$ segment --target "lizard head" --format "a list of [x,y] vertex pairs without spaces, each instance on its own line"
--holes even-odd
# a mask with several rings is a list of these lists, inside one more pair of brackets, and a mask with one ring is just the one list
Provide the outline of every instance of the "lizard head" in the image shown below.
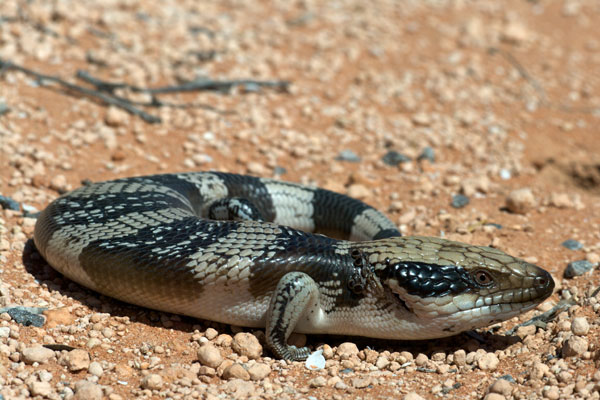
[[[381,291],[371,291],[399,317],[397,327],[389,326],[390,332],[385,337],[401,339],[422,339],[442,337],[504,321],[531,309],[551,295],[554,288],[554,282],[550,274],[541,268],[492,248],[469,245],[437,238],[421,237],[397,237],[364,243],[361,249],[364,259],[372,267]],[[403,333],[394,337],[394,329]]]

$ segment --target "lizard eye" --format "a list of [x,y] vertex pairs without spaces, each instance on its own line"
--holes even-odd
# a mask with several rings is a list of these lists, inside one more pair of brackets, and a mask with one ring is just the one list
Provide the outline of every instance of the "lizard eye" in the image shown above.
[[479,285],[487,287],[491,285],[495,282],[494,281],[490,273],[484,270],[476,270],[472,275],[473,280]]

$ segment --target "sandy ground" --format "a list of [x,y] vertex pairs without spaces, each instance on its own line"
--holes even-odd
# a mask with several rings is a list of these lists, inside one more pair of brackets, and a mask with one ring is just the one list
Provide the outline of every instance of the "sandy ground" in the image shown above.
[[[240,398],[316,399],[337,398],[457,398],[518,399],[599,398],[599,312],[600,206],[600,4],[596,1],[357,1],[201,2],[189,0],[43,1],[0,1],[0,194],[18,201],[21,210],[0,210],[0,306],[44,307],[51,310],[43,327],[21,326],[8,313],[0,314],[0,393],[6,398]],[[546,268],[557,279],[557,292],[539,309],[479,333],[479,340],[463,334],[449,339],[414,343],[325,336],[308,338],[308,346],[326,348],[327,367],[313,372],[300,363],[287,364],[270,358],[266,349],[257,360],[232,350],[232,336],[244,329],[145,310],[100,296],[59,276],[38,255],[31,242],[35,218],[23,213],[43,209],[52,199],[87,180],[96,181],[134,175],[209,169],[236,172],[313,184],[352,195],[386,212],[406,234],[442,236],[465,242],[493,246]],[[156,95],[161,104],[137,107],[161,122],[150,123],[100,99],[14,69],[14,64],[92,89],[76,77],[78,69],[107,82],[150,88],[204,79],[290,80],[286,91],[248,84],[227,92],[203,91]],[[545,326],[521,328],[508,338],[505,331],[562,301],[569,300],[574,305]],[[223,362],[212,367],[198,363],[198,348],[207,341],[215,345]],[[568,262],[586,260],[595,268],[573,279],[562,278]],[[149,103],[152,96],[119,86],[113,93],[131,101]],[[471,200],[463,209],[450,206],[457,193]],[[560,244],[574,238],[582,247],[573,251]],[[38,344],[50,345],[52,352],[38,351],[28,352]]]

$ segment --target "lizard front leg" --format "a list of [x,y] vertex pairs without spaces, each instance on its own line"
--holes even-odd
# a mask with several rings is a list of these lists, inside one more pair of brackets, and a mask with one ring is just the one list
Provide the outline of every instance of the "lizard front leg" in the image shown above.
[[299,348],[287,344],[287,340],[301,318],[312,319],[310,314],[319,312],[319,292],[317,284],[310,276],[302,272],[289,272],[280,279],[272,296],[266,319],[266,342],[275,355],[281,358],[292,361],[300,361],[306,359],[310,354],[310,349],[306,347]]

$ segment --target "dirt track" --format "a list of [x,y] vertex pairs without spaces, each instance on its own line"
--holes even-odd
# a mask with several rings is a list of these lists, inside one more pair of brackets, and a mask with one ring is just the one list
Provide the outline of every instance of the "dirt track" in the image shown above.
[[[504,338],[503,332],[541,312],[537,310],[481,333],[483,343],[464,335],[444,340],[415,343],[332,337],[308,337],[309,346],[330,345],[332,355],[326,369],[316,372],[272,360],[266,352],[256,361],[232,352],[231,337],[244,330],[142,309],[104,298],[58,276],[36,253],[30,242],[35,221],[19,211],[0,210],[0,306],[19,305],[54,309],[43,328],[27,327],[15,323],[8,314],[0,315],[0,393],[6,398],[77,396],[106,396],[110,398],[247,398],[399,398],[409,393],[427,398],[600,398],[599,312],[600,209],[600,7],[596,1],[464,1],[418,2],[374,1],[224,2],[115,0],[100,2],[3,0],[0,4],[0,194],[40,210],[61,193],[80,185],[83,180],[97,181],[133,175],[212,169],[257,175],[313,184],[353,195],[386,212],[406,234],[435,235],[470,243],[493,246],[547,268],[557,280],[557,292],[541,309],[545,311],[561,300],[572,299],[575,305],[544,328],[521,328],[514,337]],[[160,123],[150,123],[102,100],[16,70],[15,65],[91,89],[91,85],[76,78],[78,69],[105,81],[152,89],[201,79],[224,80],[290,81],[287,91],[246,83],[227,92],[195,91],[156,95],[152,106],[138,106],[135,102],[152,103],[152,97],[123,86],[112,92]],[[69,345],[89,355],[56,352],[38,365],[31,365],[24,350],[37,343]],[[203,341],[214,342],[226,361],[211,371],[199,365],[196,352]],[[230,362],[271,372],[248,382],[244,374],[229,380],[222,375]],[[595,269],[573,279],[562,279],[568,262],[587,259]],[[520,188],[517,204],[524,212],[511,212],[506,199]],[[450,201],[458,193],[471,200],[464,208],[453,208]],[[567,239],[576,239],[584,247],[572,251],[561,245]],[[358,352],[345,353],[347,340],[358,344]]]

